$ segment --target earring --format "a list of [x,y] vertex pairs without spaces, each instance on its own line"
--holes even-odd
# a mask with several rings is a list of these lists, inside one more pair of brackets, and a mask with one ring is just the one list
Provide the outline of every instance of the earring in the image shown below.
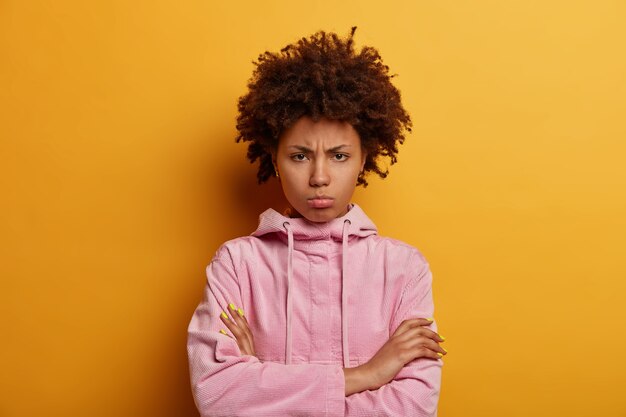
[[274,166],[275,171],[275,175],[278,179],[279,176],[276,166]]

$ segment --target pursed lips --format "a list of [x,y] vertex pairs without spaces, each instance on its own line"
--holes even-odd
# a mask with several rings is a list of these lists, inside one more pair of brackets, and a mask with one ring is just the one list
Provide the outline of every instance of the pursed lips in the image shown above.
[[330,197],[326,196],[317,196],[315,197],[307,200],[310,207],[315,208],[327,208],[331,206],[332,206],[334,199]]

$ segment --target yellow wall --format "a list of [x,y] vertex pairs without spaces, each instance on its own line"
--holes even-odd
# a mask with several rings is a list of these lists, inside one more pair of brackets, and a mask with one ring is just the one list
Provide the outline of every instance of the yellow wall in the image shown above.
[[440,416],[626,416],[626,338],[625,334],[626,156],[626,6],[622,0],[540,1],[285,1],[46,1],[4,1],[0,3],[0,279],[0,416],[195,416],[189,385],[185,347],[187,323],[202,293],[205,266],[222,241],[254,231],[258,214],[270,205],[280,208],[280,192],[275,182],[257,188],[254,168],[245,161],[245,145],[234,143],[236,99],[243,93],[257,55],[323,28],[346,34],[357,24],[357,45],[377,45],[392,72],[416,124],[386,182],[374,179],[354,196],[384,233],[418,246],[433,266],[436,315],[447,348],[440,405]]

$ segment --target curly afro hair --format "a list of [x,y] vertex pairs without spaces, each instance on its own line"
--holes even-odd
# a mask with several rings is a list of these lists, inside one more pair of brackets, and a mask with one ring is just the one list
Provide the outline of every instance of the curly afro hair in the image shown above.
[[323,118],[348,122],[354,127],[360,137],[362,147],[367,153],[364,169],[358,178],[357,185],[368,186],[364,176],[368,172],[374,172],[384,179],[388,175],[388,169],[384,171],[378,166],[377,160],[380,155],[389,157],[391,165],[397,162],[398,143],[403,144],[406,131],[411,132],[412,123],[410,117],[401,104],[400,91],[390,82],[394,75],[389,75],[389,67],[383,64],[379,53],[374,47],[364,46],[358,54],[354,49],[353,38],[357,27],[353,27],[349,36],[344,40],[336,34],[319,31],[308,38],[304,38],[281,49],[280,53],[264,52],[254,64],[255,69],[248,85],[249,92],[238,99],[237,135],[236,142],[249,141],[247,157],[252,164],[259,158],[258,182],[263,183],[274,175],[272,152],[277,149],[279,136],[301,117],[308,116],[316,121]]

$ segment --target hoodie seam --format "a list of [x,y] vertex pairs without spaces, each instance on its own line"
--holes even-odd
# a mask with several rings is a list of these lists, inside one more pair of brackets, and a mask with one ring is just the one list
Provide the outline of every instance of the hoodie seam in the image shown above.
[[[405,298],[406,293],[421,281],[422,277],[424,276],[423,272],[429,268],[428,262],[420,262],[421,265],[416,267],[415,269],[418,273],[413,274],[403,289],[399,300],[398,305],[390,322],[392,324],[396,321],[399,313],[404,313],[400,309],[402,305]],[[414,272],[410,266],[413,264],[414,258],[418,257],[418,260],[422,260],[422,256],[418,252],[414,251],[410,257],[405,267],[405,272]],[[392,331],[395,329],[390,329],[390,336]]]
[[[211,262],[215,262],[216,261],[220,263],[225,267],[233,272],[233,276],[235,277],[236,284],[239,294],[239,299],[243,301],[242,293],[242,289],[239,280],[239,276],[240,270],[235,263],[231,253],[227,248],[222,248],[218,253]],[[228,254],[226,255],[219,252],[225,251]]]

